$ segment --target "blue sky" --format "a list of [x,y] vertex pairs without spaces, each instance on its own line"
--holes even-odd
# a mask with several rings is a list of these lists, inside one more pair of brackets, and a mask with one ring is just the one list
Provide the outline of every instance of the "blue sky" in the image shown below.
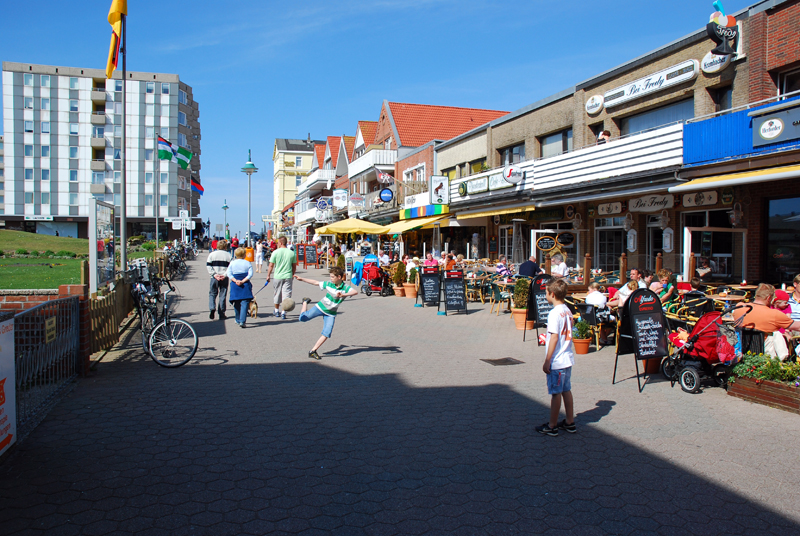
[[[246,230],[247,183],[240,170],[252,148],[253,160],[260,170],[253,178],[252,214],[255,223],[272,209],[272,150],[275,137],[324,139],[328,135],[354,135],[357,120],[376,120],[383,100],[506,110],[516,110],[703,27],[712,11],[711,1],[681,0],[660,3],[626,0],[610,2],[404,0],[390,1],[223,2],[202,0],[169,3],[129,0],[128,70],[173,73],[192,86],[199,106],[202,135],[201,178],[206,191],[201,204],[201,217],[221,224],[223,199],[227,199],[232,233]],[[35,26],[19,23],[32,18],[30,3],[6,2],[0,29],[0,57],[6,61],[93,68],[105,67],[110,31],[106,18],[110,0],[82,2],[41,1],[36,4]],[[731,14],[756,2],[723,0],[726,11]]]

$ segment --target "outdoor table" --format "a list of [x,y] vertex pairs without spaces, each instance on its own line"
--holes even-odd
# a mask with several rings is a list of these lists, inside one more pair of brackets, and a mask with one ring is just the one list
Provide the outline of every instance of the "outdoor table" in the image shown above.
[[731,285],[731,288],[741,290],[754,290],[758,288],[758,286],[756,285]]
[[467,287],[468,297],[472,296],[474,302],[479,300],[483,303],[485,303],[485,296],[484,292],[485,288],[485,282],[488,278],[488,275],[477,276],[473,277],[468,275],[465,278]]
[[706,294],[706,298],[707,297],[716,301],[736,302],[745,300],[746,298],[745,296],[735,295],[719,296],[721,295],[710,295]]

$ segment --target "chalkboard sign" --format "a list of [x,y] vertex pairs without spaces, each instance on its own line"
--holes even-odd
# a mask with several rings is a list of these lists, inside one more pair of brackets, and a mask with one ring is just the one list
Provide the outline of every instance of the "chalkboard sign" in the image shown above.
[[492,253],[497,253],[498,249],[498,241],[496,236],[493,236],[489,238],[489,252]]
[[528,307],[526,317],[526,321],[533,321],[537,327],[545,327],[547,324],[547,318],[549,313],[554,307],[546,300],[546,287],[548,283],[552,278],[550,275],[543,274],[535,277],[531,283],[531,287],[528,298]]
[[443,284],[445,311],[462,311],[467,312],[466,290],[463,272],[459,271],[446,271],[444,274]]
[[566,247],[570,246],[575,243],[576,237],[574,233],[568,232],[562,232],[557,235],[556,239],[558,244]]
[[360,248],[360,256],[365,256],[371,254],[371,247],[368,245],[361,245]]
[[304,262],[305,258],[305,249],[304,244],[296,244],[295,247],[295,255],[296,253],[298,263],[300,262]]
[[317,253],[316,246],[313,244],[305,246],[305,265],[317,265],[318,262],[317,257]]
[[556,247],[556,241],[555,237],[549,236],[542,236],[537,240],[536,244],[538,249],[542,251],[550,251]]
[[440,300],[440,276],[437,268],[433,267],[423,267],[423,271],[417,274],[420,278],[420,283],[419,294],[424,305],[435,305],[438,307]]
[[667,323],[660,300],[656,294],[648,289],[638,289],[632,293],[623,307],[620,320],[619,335],[612,385],[615,381],[618,359],[619,355],[634,353],[636,361],[637,380],[640,393],[644,387],[640,382],[638,361],[656,358],[660,359],[668,355]]

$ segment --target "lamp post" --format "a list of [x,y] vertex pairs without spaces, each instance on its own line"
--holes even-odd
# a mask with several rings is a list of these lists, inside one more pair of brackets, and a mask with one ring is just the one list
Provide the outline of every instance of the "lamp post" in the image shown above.
[[223,238],[227,240],[227,212],[228,208],[226,200],[224,200],[224,204],[223,204],[222,208],[224,212],[224,221]]
[[248,220],[247,231],[247,247],[252,247],[251,240],[250,228],[251,216],[251,180],[252,174],[258,171],[258,168],[253,164],[250,150],[248,150],[248,161],[241,170],[243,172],[247,174],[248,178],[248,209],[247,216]]

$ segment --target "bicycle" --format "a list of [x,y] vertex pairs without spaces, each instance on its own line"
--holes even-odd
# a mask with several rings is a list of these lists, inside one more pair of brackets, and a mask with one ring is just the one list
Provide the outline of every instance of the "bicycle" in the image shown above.
[[171,368],[182,366],[193,358],[198,348],[198,338],[196,333],[189,323],[180,319],[172,319],[170,314],[167,295],[176,290],[167,278],[155,278],[154,282],[160,295],[160,285],[165,284],[168,288],[163,294],[163,311],[160,322],[155,325],[149,333],[147,351],[155,362],[161,366]]
[[146,272],[148,277],[145,277],[141,266],[134,266],[125,271],[116,271],[116,275],[122,275],[131,285],[131,294],[134,302],[136,313],[140,320],[140,330],[142,337],[142,347],[145,352],[149,353],[148,346],[148,340],[151,332],[158,318],[158,309],[157,304],[159,300],[160,294],[147,286],[153,283],[149,280],[150,272]]

